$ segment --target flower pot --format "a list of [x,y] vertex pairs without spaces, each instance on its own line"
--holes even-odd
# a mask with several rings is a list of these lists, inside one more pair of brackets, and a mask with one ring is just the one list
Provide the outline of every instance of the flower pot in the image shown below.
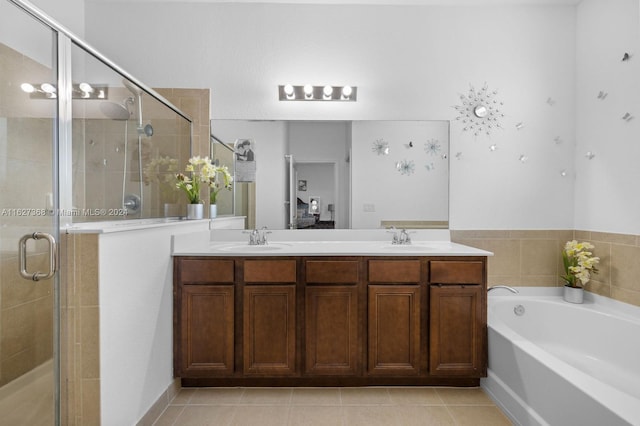
[[210,204],[210,218],[212,219],[216,217],[217,215],[217,205],[215,204]]
[[584,288],[565,286],[564,285],[563,299],[570,303],[579,304],[583,303],[584,293]]
[[203,208],[203,204],[188,204],[187,207],[187,220],[203,219],[203,214],[204,210]]

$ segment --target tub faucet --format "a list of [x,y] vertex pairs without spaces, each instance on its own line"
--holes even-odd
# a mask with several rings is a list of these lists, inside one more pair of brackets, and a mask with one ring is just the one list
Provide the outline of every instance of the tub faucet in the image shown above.
[[501,289],[506,289],[510,291],[515,294],[519,293],[520,292],[516,289],[512,287],[505,285],[495,285],[497,286],[492,286],[487,289],[488,293],[489,292],[493,290],[503,288]]

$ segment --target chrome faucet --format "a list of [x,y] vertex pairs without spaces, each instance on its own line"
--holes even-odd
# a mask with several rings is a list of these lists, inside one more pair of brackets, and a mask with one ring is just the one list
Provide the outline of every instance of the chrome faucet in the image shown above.
[[260,233],[259,231],[259,236],[258,245],[264,245],[268,244],[267,237],[266,235],[271,233],[272,232],[267,230],[267,226],[263,226],[261,229]]
[[249,240],[248,244],[251,245],[258,245],[259,237],[259,232],[256,228],[252,230],[248,231],[243,231],[243,233],[248,233],[249,235]]
[[411,244],[411,240],[409,234],[406,229],[402,229],[400,232],[398,245],[399,244]]
[[401,244],[399,245],[407,244],[411,244],[411,239],[409,235],[409,232],[405,229],[398,230],[393,226],[391,226],[387,232],[393,233],[392,240],[392,244]]
[[519,293],[520,292],[516,289],[512,287],[505,285],[495,285],[497,286],[492,286],[487,289],[488,293],[489,292],[496,289],[506,289],[515,294]]
[[243,231],[243,233],[249,233],[249,245],[264,245],[268,244],[266,235],[272,232],[271,231],[267,231],[267,227],[265,225],[260,231],[256,228],[250,231]]

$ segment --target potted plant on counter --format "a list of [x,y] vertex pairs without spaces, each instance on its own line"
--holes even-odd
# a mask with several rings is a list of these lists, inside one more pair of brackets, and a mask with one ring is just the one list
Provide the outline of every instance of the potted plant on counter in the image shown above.
[[200,156],[196,156],[189,159],[188,163],[185,169],[186,172],[191,174],[191,176],[181,173],[176,173],[176,187],[184,191],[188,198],[187,213],[187,219],[203,219],[203,205],[200,196],[201,183],[207,183],[210,178],[212,168],[214,167],[208,157],[201,158]]
[[[210,200],[210,218],[215,218],[217,215],[217,196],[222,188],[229,190],[232,190],[232,183],[233,179],[227,167],[228,166],[212,166],[211,173],[208,181]],[[222,181],[221,183],[218,176],[222,176]]]
[[585,242],[579,242],[573,240],[566,243],[562,252],[563,264],[565,273],[561,277],[565,283],[564,288],[564,300],[571,303],[583,303],[584,287],[590,280],[591,274],[598,272],[596,266],[599,262],[599,257],[595,257],[590,250],[594,248],[592,244]]

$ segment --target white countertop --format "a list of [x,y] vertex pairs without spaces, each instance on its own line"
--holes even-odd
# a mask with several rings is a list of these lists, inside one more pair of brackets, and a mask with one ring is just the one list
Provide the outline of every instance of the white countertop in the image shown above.
[[248,245],[249,236],[241,231],[215,230],[208,233],[195,233],[174,236],[172,254],[176,256],[493,256],[491,252],[472,247],[451,242],[448,230],[421,230],[411,231],[412,243],[404,245],[391,244],[391,235],[387,230],[287,230],[271,231],[267,236],[269,242],[265,245]]

